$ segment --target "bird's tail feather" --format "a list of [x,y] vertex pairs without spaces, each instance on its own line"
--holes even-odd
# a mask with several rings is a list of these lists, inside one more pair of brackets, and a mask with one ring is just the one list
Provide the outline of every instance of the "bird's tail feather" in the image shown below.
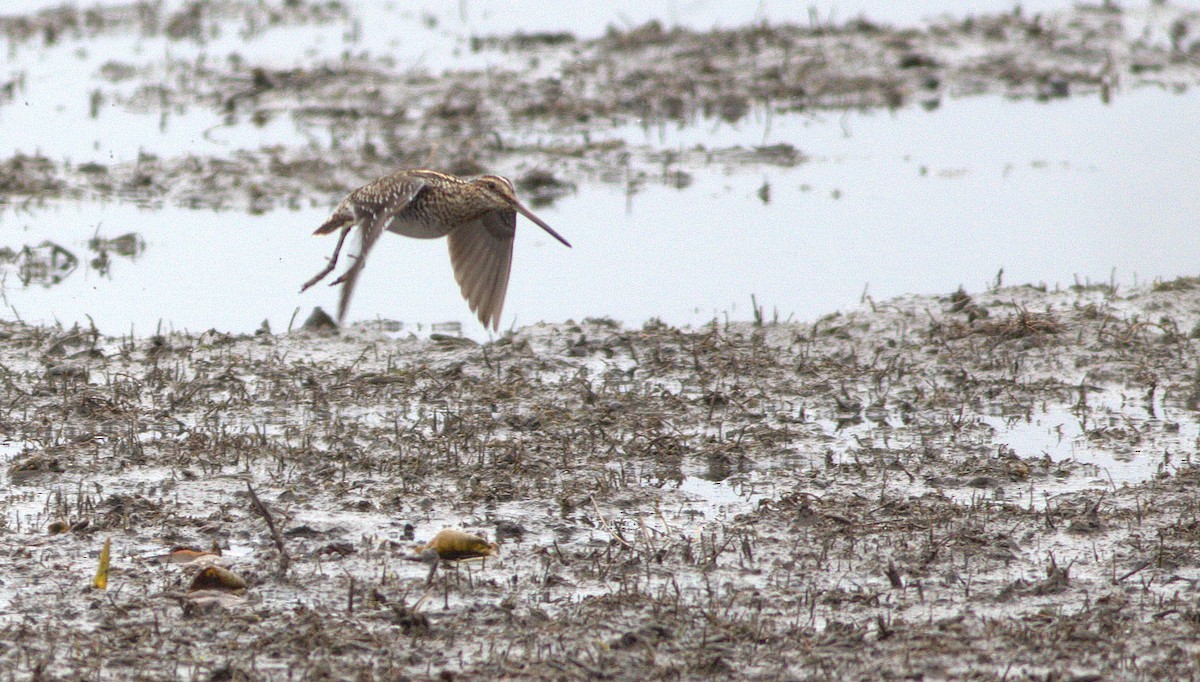
[[354,220],[352,212],[342,205],[339,205],[331,217],[323,224],[314,231],[314,235],[325,235],[333,232],[343,227]]

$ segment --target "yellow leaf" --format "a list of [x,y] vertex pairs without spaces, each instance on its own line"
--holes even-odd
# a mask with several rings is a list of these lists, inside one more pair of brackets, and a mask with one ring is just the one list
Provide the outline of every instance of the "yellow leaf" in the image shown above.
[[439,532],[427,545],[417,548],[418,553],[430,549],[434,550],[442,560],[454,561],[498,555],[498,546],[494,543],[490,543],[477,535],[450,529],[446,529]]
[[229,592],[244,591],[247,587],[247,583],[241,576],[220,566],[212,565],[201,570],[195,575],[188,589],[189,592],[201,590],[216,590]]
[[107,586],[110,562],[110,554],[111,538],[107,538],[105,542],[102,550],[100,554],[98,570],[94,580],[93,585],[96,589],[105,590]]

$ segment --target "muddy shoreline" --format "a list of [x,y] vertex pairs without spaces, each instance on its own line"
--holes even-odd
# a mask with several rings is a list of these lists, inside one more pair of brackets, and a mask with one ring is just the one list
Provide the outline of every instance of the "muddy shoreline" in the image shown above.
[[[597,318],[520,327],[486,344],[438,332],[419,339],[381,322],[281,332],[109,336],[94,328],[0,323],[0,556],[0,678],[195,680],[376,679],[693,679],[1156,680],[1194,677],[1200,629],[1196,454],[1200,429],[1200,281],[1182,278],[1130,290],[1086,283],[1063,289],[1018,285],[875,301],[801,323],[777,321],[755,304],[754,320],[689,328]],[[586,182],[686,186],[696,170],[714,164],[740,171],[805,163],[805,150],[791,145],[669,148],[621,130],[870,108],[937,107],[944,99],[991,94],[1014,98],[1111,97],[1138,87],[1182,91],[1197,83],[1200,14],[1164,5],[1150,22],[1133,21],[1122,11],[1088,6],[1053,15],[1006,14],[895,28],[858,20],[836,25],[759,25],[705,32],[644,23],[585,38],[566,33],[475,36],[463,49],[509,56],[506,68],[430,72],[355,49],[297,70],[234,55],[105,62],[79,97],[94,120],[125,111],[169,119],[189,109],[216,112],[229,128],[287,120],[307,135],[307,144],[233,148],[224,156],[136,152],[120,159],[47,157],[32,149],[0,160],[0,202],[9,212],[66,201],[116,201],[252,212],[329,204],[349,189],[400,165],[509,174],[531,203],[550,202]],[[69,41],[88,46],[133,36],[178,48],[294,27],[337,25],[353,38],[363,28],[346,4],[220,0],[165,10],[158,2],[0,18],[0,32],[15,57]],[[97,273],[146,247],[133,232],[88,243],[89,255],[64,257],[55,243],[0,255],[42,284],[84,261]],[[453,563],[417,551],[447,527],[496,543],[496,556]],[[19,72],[0,84],[0,108],[17,106],[28,85]],[[106,590],[93,587],[105,541],[112,541]]]
[[[685,677],[878,679],[881,664],[903,679],[1157,679],[1187,677],[1196,660],[1195,450],[1200,287],[1181,280],[1125,295],[1100,286],[1052,293],[1028,287],[883,302],[807,324],[732,324],[687,331],[650,323],[639,329],[604,320],[528,327],[483,347],[460,339],[400,340],[362,324],[336,336],[314,333],[109,338],[82,331],[3,325],[3,427],[8,439],[6,520],[2,669],[14,675],[237,679],[499,677],[550,679]],[[1005,444],[1005,425],[1029,424],[1058,405],[1084,424],[1080,444],[1141,462],[1147,473],[1137,482],[1116,483],[1096,467]],[[216,601],[185,590],[195,565],[162,565],[156,559],[176,544],[205,548],[214,540],[250,588]],[[426,565],[404,560],[444,525],[499,540],[499,557],[443,568],[428,582]],[[113,573],[106,593],[87,588],[103,538],[114,540]],[[247,485],[271,508],[291,564],[281,573],[279,548],[249,502]]]
[[[700,32],[651,22],[586,39],[565,32],[472,37],[467,50],[504,54],[507,66],[433,73],[365,50],[300,68],[280,69],[231,52],[224,57],[103,63],[89,92],[79,92],[94,120],[113,109],[160,117],[165,126],[172,116],[198,108],[220,113],[228,126],[288,119],[310,140],[306,145],[241,148],[225,156],[191,155],[163,158],[147,153],[124,159],[48,158],[31,149],[0,161],[0,201],[21,208],[49,200],[115,198],[153,206],[168,202],[190,207],[260,211],[333,202],[358,185],[400,167],[435,167],[463,174],[497,170],[525,180],[526,191],[542,191],[545,202],[584,180],[635,186],[647,182],[687,185],[690,167],[717,164],[747,167],[803,163],[805,150],[791,146],[666,148],[610,131],[810,113],[939,106],[943,99],[987,95],[1044,100],[1078,96],[1108,99],[1125,90],[1148,87],[1181,92],[1200,80],[1200,12],[1162,6],[1153,20],[1131,20],[1121,9],[1084,6],[1064,13],[976,16],[909,27],[892,27],[858,19],[842,23],[772,24]],[[10,53],[35,51],[42,45],[126,35],[196,46],[232,33],[251,38],[298,25],[344,24],[350,36],[361,30],[352,12],[339,4],[290,2],[276,6],[226,0],[192,4],[170,13],[155,2],[91,10],[60,9],[31,16],[0,17],[0,34],[7,36]],[[26,79],[19,72],[0,86],[0,106],[15,106],[25,93]]]

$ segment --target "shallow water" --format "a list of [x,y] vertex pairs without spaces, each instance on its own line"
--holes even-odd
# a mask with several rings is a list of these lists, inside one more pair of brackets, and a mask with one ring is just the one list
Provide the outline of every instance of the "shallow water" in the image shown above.
[[[811,17],[824,22],[839,22],[861,16],[880,22],[903,24],[949,15],[964,16],[962,3],[945,0],[905,0],[899,3],[880,0],[851,0],[796,3],[782,0],[619,0],[602,3],[582,3],[563,0],[516,0],[502,5],[468,0],[452,3],[423,0],[416,2],[359,2],[354,4],[373,18],[390,18],[393,41],[401,44],[411,41],[411,28],[417,26],[451,35],[490,32],[574,30],[584,35],[593,35],[609,25],[626,26],[657,19],[668,25],[680,25],[703,29],[715,26],[731,26],[757,21],[808,21]],[[1018,3],[1008,0],[977,0],[970,5],[971,14],[1008,12],[1019,6],[1026,13],[1046,12],[1071,6],[1061,0],[1028,0]],[[3,13],[25,13],[62,5],[62,0],[7,0]],[[125,4],[122,0],[90,0],[76,5],[87,6]],[[181,1],[162,3],[172,9],[182,5]]]
[[[907,296],[850,317],[843,331],[803,344],[799,326],[626,334],[602,324],[583,325],[591,343],[567,347],[581,332],[567,325],[531,327],[487,352],[424,342],[377,343],[374,336],[141,340],[119,354],[110,339],[88,377],[44,368],[67,343],[15,325],[3,350],[14,442],[0,443],[0,519],[15,560],[0,587],[0,620],[15,636],[0,668],[72,676],[228,676],[235,669],[281,678],[308,665],[339,679],[380,672],[391,655],[394,675],[494,677],[497,670],[554,677],[577,660],[638,675],[765,676],[812,667],[834,678],[869,677],[881,661],[904,676],[1118,676],[1154,666],[1182,678],[1196,655],[1185,582],[1195,584],[1194,533],[1175,510],[1190,508],[1199,425],[1181,400],[1194,392],[1195,340],[1180,335],[1196,323],[1198,290],[1110,298],[1101,288],[1060,294],[1013,287],[973,295],[1001,322],[1017,307],[1063,321],[1063,333],[1010,339],[982,324],[967,338],[945,298]],[[540,214],[576,243],[570,252],[523,222],[505,324],[609,315],[635,325],[654,315],[679,324],[748,317],[752,294],[771,317],[807,319],[902,292],[939,292],[1019,281],[1131,281],[1193,273],[1195,94],[1119,90],[1111,107],[1083,98],[1044,104],[984,98],[943,101],[939,109],[809,116],[757,114],[738,125],[701,121],[685,128],[624,126],[603,134],[681,153],[693,182],[681,190],[649,177],[632,185],[587,183]],[[258,214],[71,201],[0,209],[1,318],[95,322],[107,334],[171,329],[253,331],[265,318],[276,332],[337,301],[333,289],[296,293],[334,244],[307,236],[329,211],[322,204]],[[166,155],[223,153],[303,138],[282,115],[260,129],[197,110],[143,115],[113,109],[86,121],[86,92],[67,79],[44,81],[34,112],[0,104],[0,126],[31,131],[16,142],[74,162],[134,158],[139,147]],[[351,318],[397,317],[422,334],[440,320],[461,320],[468,336],[485,336],[456,293],[443,243],[386,238],[373,256]],[[227,559],[253,583],[245,601],[231,600],[229,617],[180,617],[180,589],[190,568],[149,563],[175,540],[227,543]],[[430,584],[424,565],[401,560],[413,543],[448,525],[499,538],[500,520],[517,524],[498,559],[446,569]],[[811,158],[797,167],[696,162],[695,147],[789,143]],[[285,581],[261,519],[247,509],[246,486],[259,493],[287,534],[292,578]],[[303,27],[277,59],[342,48],[341,28]],[[70,440],[57,475],[9,471],[54,454],[46,440],[111,434],[96,447]],[[1094,630],[1123,633],[1117,647],[1087,646],[1062,656],[1085,611]],[[86,590],[106,535],[113,534],[113,577],[107,597]],[[635,22],[647,6],[697,17],[719,4],[629,5]],[[49,520],[91,521],[88,531],[45,535]],[[461,48],[460,32],[444,17],[427,29]],[[810,377],[872,407],[857,415]],[[485,24],[489,8],[464,0],[456,10]],[[432,621],[433,638],[405,625],[421,611]],[[600,418],[580,390],[613,399]],[[184,653],[162,659],[153,647],[166,636]],[[405,60],[422,64],[421,46],[395,43]],[[898,397],[916,396],[917,419],[904,419]],[[678,657],[713,654],[712,666],[692,667]],[[670,450],[640,447],[661,429]],[[977,400],[987,385],[1005,387],[1002,399]],[[847,668],[866,642],[878,655]],[[419,12],[388,32],[426,25]],[[1110,335],[1108,313],[1131,327]],[[1027,643],[1013,672],[1013,643]],[[459,414],[463,430],[435,417]],[[96,654],[54,657],[54,649]],[[1125,488],[1165,472],[1153,485]],[[48,253],[56,268],[34,267]]]
[[987,417],[983,420],[996,429],[996,441],[1010,447],[1022,458],[1048,457],[1055,462],[1068,461],[1085,465],[1079,477],[1101,487],[1112,487],[1142,482],[1160,473],[1174,473],[1177,469],[1190,465],[1200,437],[1200,425],[1189,411],[1164,405],[1160,397],[1148,404],[1143,397],[1124,391],[1109,389],[1099,393],[1089,393],[1087,405],[1046,405],[1027,417]]
[[[943,292],[1004,282],[1067,285],[1080,281],[1128,283],[1193,274],[1200,237],[1193,228],[1200,206],[1188,150],[1200,146],[1200,107],[1194,90],[1180,93],[1146,87],[1117,91],[1111,105],[1079,97],[1043,103],[987,97],[942,100],[936,109],[809,114],[757,111],[736,124],[707,120],[645,128],[629,124],[593,131],[593,141],[618,138],[635,147],[679,151],[692,184],[681,190],[652,178],[632,186],[582,182],[575,193],[538,212],[576,245],[568,252],[523,220],[502,327],[606,315],[636,325],[654,316],[676,325],[752,317],[752,295],[768,319],[812,319],[828,312],[909,292]],[[11,49],[11,66],[27,72],[27,85],[19,99],[0,107],[0,127],[23,134],[0,136],[0,155],[37,152],[72,163],[133,161],[142,151],[175,158],[188,154],[219,157],[272,145],[326,147],[328,140],[280,115],[260,125],[194,107],[139,113],[107,100],[89,116],[91,90],[127,97],[142,79],[111,83],[97,75],[107,61],[127,62],[172,83],[171,62],[227,59],[231,54],[282,67],[336,57],[344,50],[384,55],[417,69],[472,68],[511,58],[497,51],[471,52],[467,39],[478,34],[569,29],[585,36],[654,18],[702,27],[755,20],[806,21],[809,12],[783,3],[635,3],[571,6],[557,13],[464,2],[413,7],[381,3],[357,4],[358,29],[337,21],[252,31],[234,21],[204,43],[120,34]],[[336,291],[321,287],[299,296],[299,284],[321,267],[334,242],[307,237],[330,209],[322,205],[258,216],[167,207],[154,211],[114,203],[69,203],[0,209],[0,244],[17,252],[48,240],[77,255],[81,264],[55,285],[22,284],[18,264],[6,266],[3,285],[5,315],[35,322],[95,322],[105,333],[148,332],[158,328],[250,332],[267,320],[276,331],[305,318],[312,306],[336,307]],[[387,238],[375,249],[351,310],[351,320],[395,319],[417,332],[444,321],[461,321],[468,336],[486,337],[457,294],[444,244]],[[870,16],[885,21],[910,22],[958,8],[948,2],[870,3],[814,4],[816,17]],[[695,150],[789,144],[809,158],[796,167],[696,162]],[[134,258],[115,257],[104,275],[88,268],[88,239],[132,233],[144,238],[147,248]],[[1125,12],[1126,22],[1155,26],[1151,9]],[[554,133],[530,133],[526,142],[554,144]],[[974,12],[1006,10],[1009,3],[988,3]],[[6,5],[11,13],[47,3]]]
[[[1129,283],[1194,274],[1200,234],[1193,229],[1200,202],[1184,149],[1200,146],[1200,104],[1194,91],[1178,95],[1143,89],[1121,94],[1109,106],[1087,98],[1035,104],[989,97],[952,100],[933,112],[916,109],[831,116],[779,115],[738,125],[704,123],[686,128],[623,128],[612,133],[639,145],[651,137],[668,148],[791,143],[812,159],[794,168],[711,165],[693,169],[693,184],[681,190],[651,180],[632,193],[622,185],[586,183],[539,214],[575,245],[568,251],[522,219],[503,326],[606,315],[636,325],[655,316],[675,325],[750,318],[752,294],[770,318],[807,320],[861,302],[864,291],[877,301],[908,292],[941,292],[992,285],[1003,268],[1002,282],[1066,286],[1080,281]],[[4,286],[8,315],[39,322],[86,323],[88,314],[105,333],[152,332],[161,322],[170,329],[250,331],[268,319],[274,330],[286,329],[298,307],[301,322],[313,305],[336,308],[336,291],[320,286],[300,296],[299,285],[322,266],[335,241],[308,236],[330,210],[321,206],[261,215],[85,202],[0,211],[0,245],[16,250],[49,239],[80,256],[81,265],[57,286],[22,285],[9,265]],[[388,238],[375,249],[351,309],[351,320],[396,319],[415,330],[443,321],[462,321],[467,335],[483,339],[454,283],[444,243]],[[140,233],[147,246],[135,259],[115,257],[106,276],[87,268],[89,238]]]

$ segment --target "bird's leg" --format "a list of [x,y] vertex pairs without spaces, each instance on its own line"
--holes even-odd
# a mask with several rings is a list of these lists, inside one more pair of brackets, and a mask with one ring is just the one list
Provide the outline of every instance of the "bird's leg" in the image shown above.
[[325,268],[324,268],[302,286],[301,293],[317,283],[327,276],[335,267],[337,263],[340,251],[347,236],[355,224],[352,223],[343,228],[333,254]]
[[335,286],[344,282],[357,270],[361,268],[363,262],[361,256],[350,255],[350,258],[355,259],[355,262],[340,276],[332,282],[331,281],[330,286]]
[[329,284],[335,286],[344,282],[365,265],[365,251],[358,254],[352,254],[348,257],[354,260],[353,264],[339,277]]

